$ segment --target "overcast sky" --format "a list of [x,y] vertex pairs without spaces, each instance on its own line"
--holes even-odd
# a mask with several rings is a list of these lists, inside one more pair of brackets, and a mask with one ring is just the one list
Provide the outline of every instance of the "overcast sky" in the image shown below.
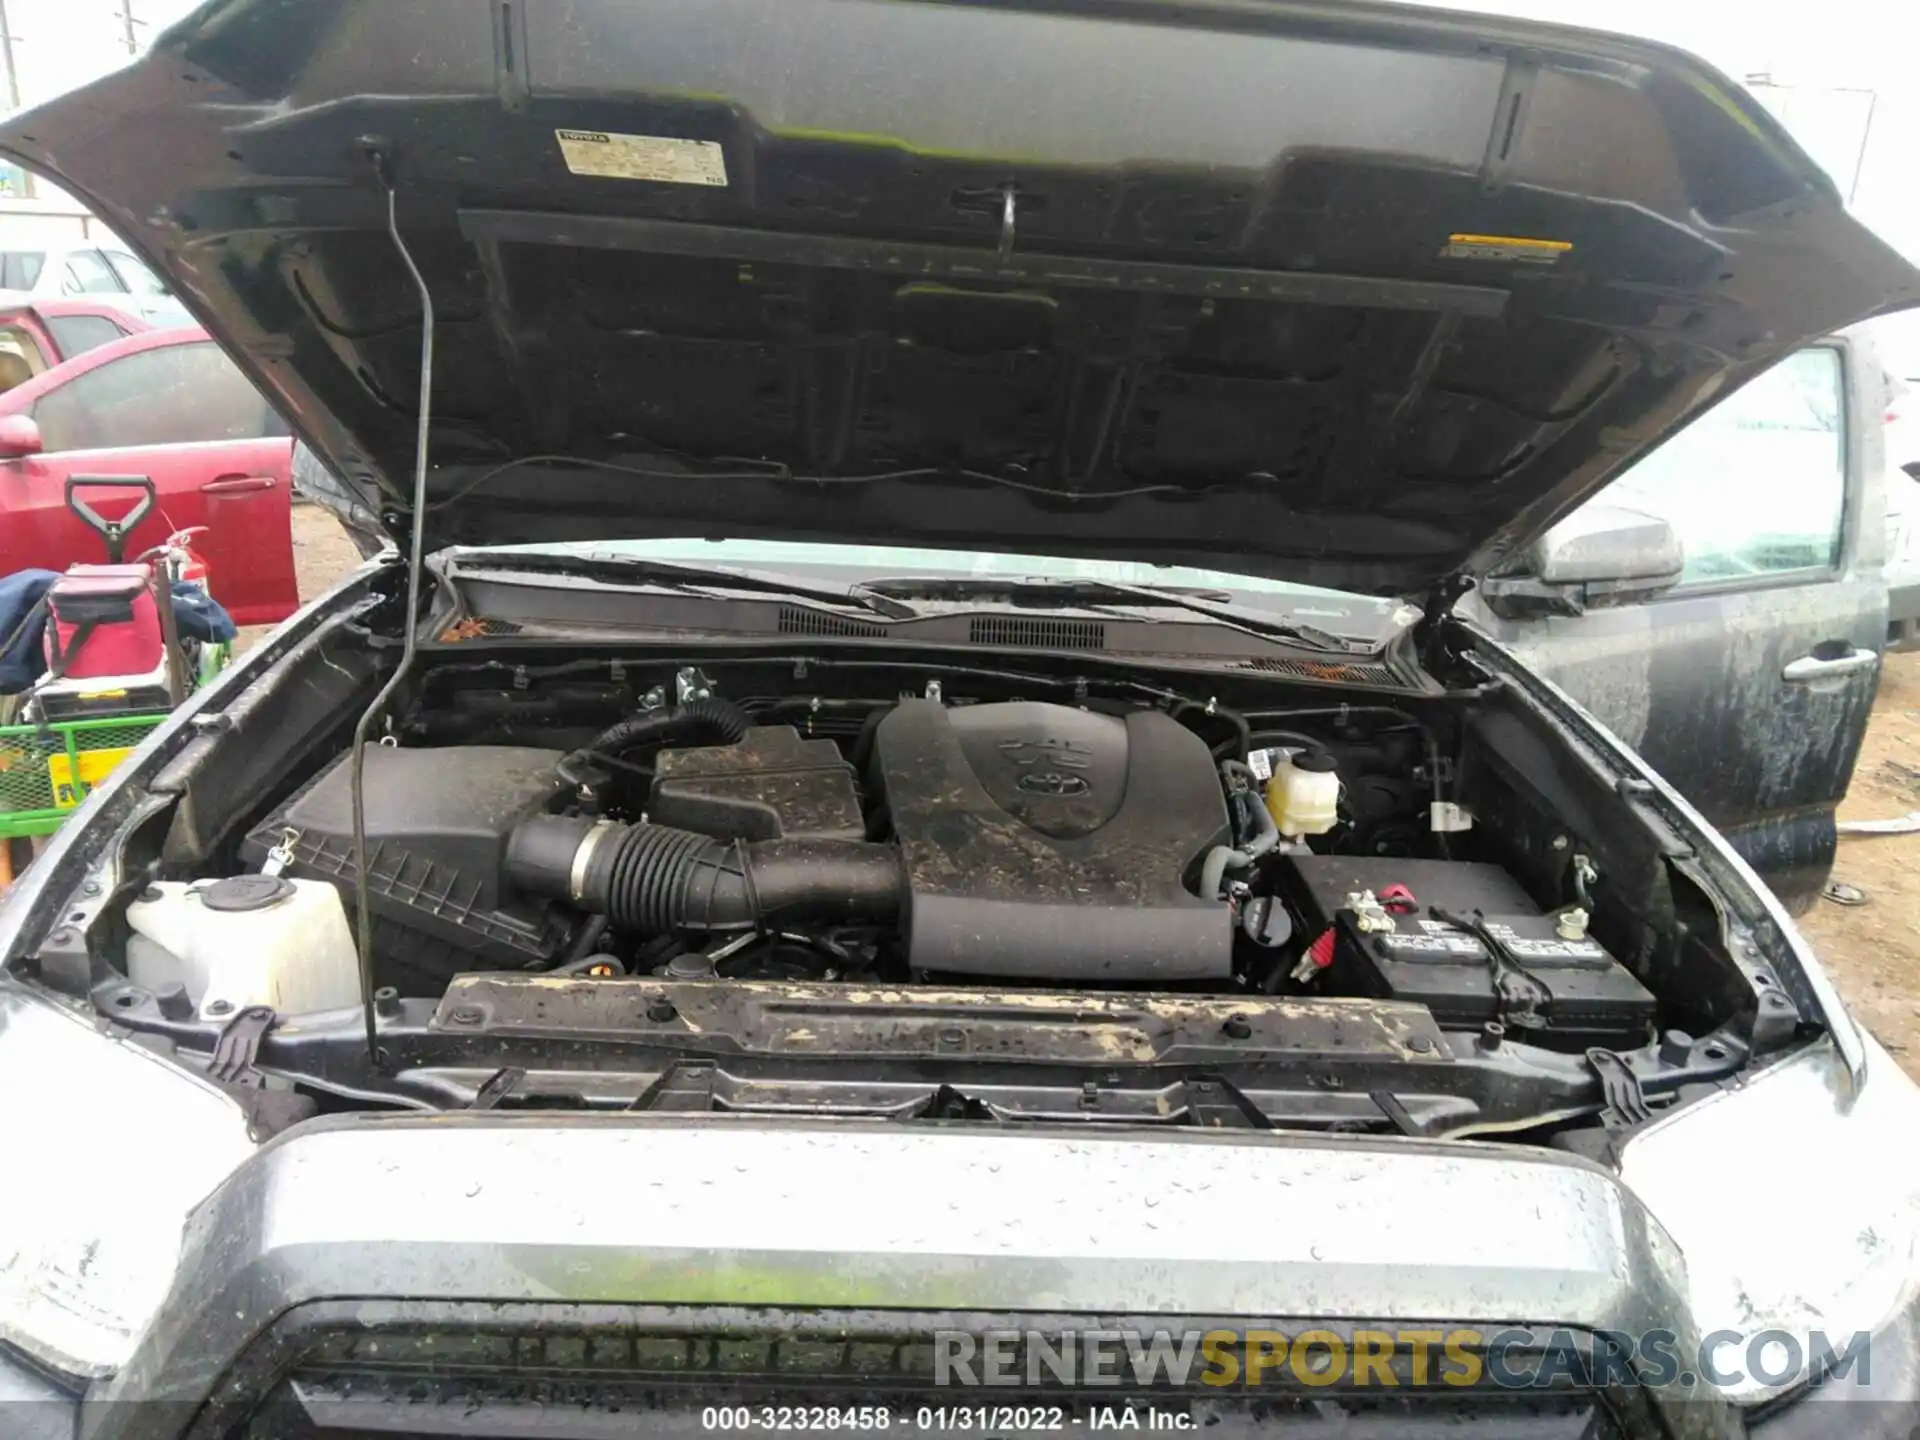
[[[24,103],[31,105],[115,68],[128,58],[123,0],[4,0],[7,24],[14,38],[15,62]],[[196,0],[130,0],[136,37],[143,48],[155,32],[192,9]]]

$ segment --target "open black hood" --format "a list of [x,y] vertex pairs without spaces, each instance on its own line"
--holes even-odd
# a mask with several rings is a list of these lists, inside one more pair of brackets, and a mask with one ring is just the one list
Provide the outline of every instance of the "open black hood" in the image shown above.
[[[379,485],[404,522],[418,403],[420,301],[388,233],[387,185],[435,306],[433,543],[673,535],[804,538],[1105,556],[1206,565],[1367,591],[1415,593],[1461,567],[1496,561],[1715,395],[1811,336],[1920,300],[1920,275],[1845,214],[1830,181],[1736,85],[1662,47],[1565,29],[1386,6],[1095,0],[937,4],[899,0],[214,0],[129,69],[9,122],[0,147],[77,192],[154,262],[336,468]],[[620,461],[624,471],[540,463],[487,472],[534,455]]]

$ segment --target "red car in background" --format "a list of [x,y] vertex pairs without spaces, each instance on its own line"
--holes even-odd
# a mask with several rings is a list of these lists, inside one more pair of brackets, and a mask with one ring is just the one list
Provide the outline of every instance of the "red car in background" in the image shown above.
[[[127,538],[129,558],[187,527],[208,527],[194,546],[209,564],[209,590],[239,625],[276,623],[298,608],[290,522],[292,440],[280,418],[205,332],[197,328],[126,333],[0,392],[0,574],[33,567],[52,569],[105,559],[100,539],[65,504],[67,476],[146,475],[157,487],[155,510]],[[123,502],[112,490],[89,494],[89,505],[111,519],[131,509],[137,494],[129,489]],[[53,303],[28,307],[57,322]],[[139,323],[120,315],[122,328]]]
[[100,345],[154,328],[146,321],[95,299],[33,301],[0,305],[0,394],[39,374]]

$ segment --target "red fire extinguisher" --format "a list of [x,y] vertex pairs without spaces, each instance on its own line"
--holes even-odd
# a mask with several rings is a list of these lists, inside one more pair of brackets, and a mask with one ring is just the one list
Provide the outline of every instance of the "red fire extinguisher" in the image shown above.
[[207,532],[207,526],[195,526],[173,532],[160,548],[164,551],[170,580],[189,582],[210,596],[208,563],[192,546],[194,538]]

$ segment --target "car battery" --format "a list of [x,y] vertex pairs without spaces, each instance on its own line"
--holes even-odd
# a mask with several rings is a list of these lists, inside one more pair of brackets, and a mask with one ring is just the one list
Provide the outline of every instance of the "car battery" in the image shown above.
[[[1325,967],[1316,988],[1323,994],[1360,995],[1424,1004],[1442,1026],[1475,1026],[1500,1017],[1501,1004],[1494,980],[1494,960],[1480,936],[1433,916],[1432,907],[1479,923],[1501,946],[1506,958],[1545,987],[1538,1013],[1555,1035],[1597,1043],[1638,1039],[1655,1018],[1655,997],[1590,935],[1562,933],[1556,916],[1544,915],[1510,873],[1493,864],[1377,857],[1297,854],[1282,857],[1277,868],[1278,891],[1293,909],[1310,948],[1318,940]],[[1370,894],[1381,904],[1366,906],[1357,898]]]

